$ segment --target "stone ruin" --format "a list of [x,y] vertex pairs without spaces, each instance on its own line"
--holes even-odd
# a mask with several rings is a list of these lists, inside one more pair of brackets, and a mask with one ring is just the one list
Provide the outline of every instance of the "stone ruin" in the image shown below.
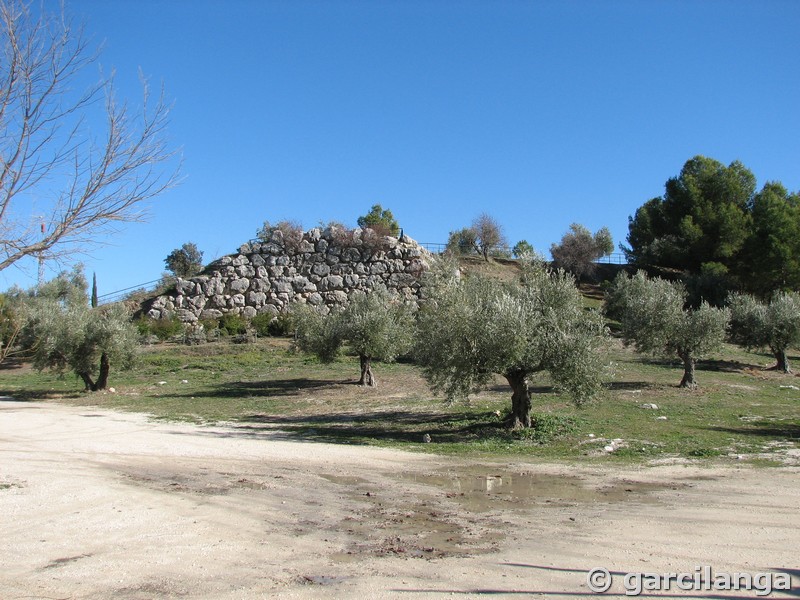
[[142,313],[153,319],[176,317],[186,323],[219,318],[225,313],[235,313],[249,319],[259,314],[268,313],[275,316],[286,311],[292,303],[304,303],[318,307],[324,312],[348,303],[351,294],[381,289],[408,302],[418,302],[421,297],[421,275],[429,265],[430,253],[409,237],[403,235],[399,238],[377,235],[371,230],[347,230],[329,227],[323,230],[318,228],[291,236],[278,229],[273,230],[265,240],[251,241],[240,247],[238,254],[225,256],[208,265],[201,274],[187,279],[178,279],[176,285],[168,292],[144,303]]

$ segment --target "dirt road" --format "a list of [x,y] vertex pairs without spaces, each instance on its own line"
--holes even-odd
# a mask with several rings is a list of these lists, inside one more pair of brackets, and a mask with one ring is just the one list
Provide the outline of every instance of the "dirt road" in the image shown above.
[[[587,585],[587,571],[603,566],[616,576],[610,593],[623,594],[625,572],[695,572],[695,566],[710,566],[714,573],[777,571],[794,575],[794,592],[775,591],[771,597],[800,597],[800,470],[668,465],[619,471],[608,468],[513,462],[486,464],[375,448],[292,441],[276,430],[237,425],[208,427],[152,422],[145,415],[5,400],[0,402],[0,593],[3,599],[42,598],[400,598],[479,597],[583,598],[595,596]],[[674,591],[668,597],[755,597],[754,592]]]

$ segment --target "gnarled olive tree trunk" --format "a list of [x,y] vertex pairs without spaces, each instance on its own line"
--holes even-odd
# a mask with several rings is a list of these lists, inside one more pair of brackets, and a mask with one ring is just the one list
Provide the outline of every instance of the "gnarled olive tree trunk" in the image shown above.
[[785,349],[778,349],[774,347],[770,347],[771,351],[776,359],[776,366],[769,368],[772,370],[780,371],[784,373],[791,373],[791,370],[788,359]]
[[686,388],[694,388],[698,386],[695,379],[695,359],[690,352],[682,351],[678,353],[684,365],[684,374],[679,387]]
[[85,391],[97,391],[106,389],[108,383],[108,379],[110,368],[110,363],[108,355],[105,352],[101,354],[100,363],[100,369],[97,380],[93,381],[91,374],[84,372],[77,373],[85,383]]
[[371,357],[360,355],[361,377],[360,376],[359,384],[363,386],[376,387],[377,383],[371,368]]
[[512,404],[511,425],[513,429],[524,428],[529,428],[531,425],[531,396],[526,371],[514,370],[506,373],[505,376],[512,390]]

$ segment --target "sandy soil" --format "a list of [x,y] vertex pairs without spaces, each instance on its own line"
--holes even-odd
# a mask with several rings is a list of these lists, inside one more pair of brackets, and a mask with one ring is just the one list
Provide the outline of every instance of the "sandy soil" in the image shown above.
[[[594,596],[586,582],[587,570],[601,566],[618,575],[611,594],[623,594],[622,574],[630,572],[693,572],[697,565],[710,565],[716,573],[777,571],[794,574],[794,591],[773,593],[772,597],[800,597],[800,522],[800,468],[759,469],[675,464],[624,470],[518,461],[486,464],[382,449],[292,441],[277,431],[249,426],[202,427],[149,421],[144,415],[7,400],[0,402],[0,588],[1,598],[383,598],[492,597],[577,598]],[[755,597],[753,592],[671,592],[668,597]]]

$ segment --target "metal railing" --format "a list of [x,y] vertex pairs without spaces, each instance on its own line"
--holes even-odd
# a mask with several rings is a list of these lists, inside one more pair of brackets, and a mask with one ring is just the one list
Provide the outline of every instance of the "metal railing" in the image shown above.
[[[612,253],[594,261],[595,263],[602,264],[607,264],[622,265],[627,264],[626,256],[622,253]],[[418,242],[420,246],[421,246],[433,254],[440,254],[444,253],[448,244],[440,243]],[[510,257],[513,256],[512,249],[506,245],[495,249]]]
[[148,289],[150,286],[154,286],[161,283],[163,279],[158,279],[156,280],[150,281],[138,284],[119,290],[98,296],[98,303],[99,305],[111,303],[119,301],[123,299],[132,293],[139,290],[148,291],[153,291]]

